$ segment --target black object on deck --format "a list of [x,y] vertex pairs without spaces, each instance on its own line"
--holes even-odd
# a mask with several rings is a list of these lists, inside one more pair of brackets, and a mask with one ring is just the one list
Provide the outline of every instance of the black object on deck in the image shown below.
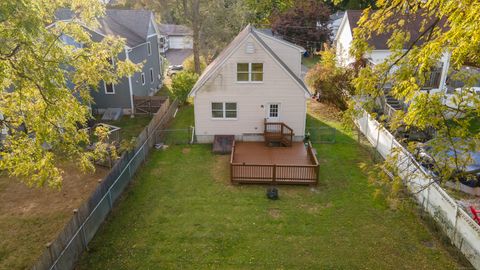
[[213,153],[220,154],[227,154],[231,153],[233,143],[234,139],[234,135],[216,135],[214,136],[213,149]]

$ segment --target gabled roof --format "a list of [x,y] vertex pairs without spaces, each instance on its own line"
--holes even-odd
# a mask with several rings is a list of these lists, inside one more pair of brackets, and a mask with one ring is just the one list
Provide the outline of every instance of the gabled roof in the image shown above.
[[[401,29],[410,33],[410,41],[403,46],[407,47],[410,46],[414,40],[416,40],[421,34],[422,26],[422,22],[426,17],[419,14],[396,14],[390,18],[389,23],[393,24],[397,24],[399,20],[405,20],[405,24]],[[336,41],[344,23],[349,24],[353,37],[353,30],[358,27],[358,22],[362,15],[363,10],[346,10],[345,13],[344,18],[335,38]],[[390,50],[387,44],[392,32],[387,32],[379,35],[372,34],[371,38],[367,41],[374,49],[379,50]],[[428,28],[432,23],[433,25],[433,20],[429,20],[423,28]],[[420,40],[416,43],[419,45],[423,44],[423,40]],[[444,27],[444,23],[440,23],[440,27]]]
[[304,53],[306,50],[304,48],[293,43],[288,41],[277,35],[270,29],[258,29],[254,28],[254,32],[262,37],[273,39],[279,42],[294,48],[298,50],[302,53]]
[[170,35],[174,36],[179,35],[177,36],[188,35],[193,35],[193,31],[188,27],[184,25],[166,24],[160,24],[158,29],[161,34],[164,35],[170,36]]
[[[149,28],[151,22],[154,23],[152,19],[154,14],[150,11],[142,10],[131,10],[111,9],[107,9],[104,17],[98,18],[99,26],[95,31],[105,36],[110,35],[119,36],[125,38],[126,42],[129,47],[134,47],[146,42]],[[73,14],[71,10],[67,9],[59,9],[55,15],[56,19],[65,21],[73,18]]]
[[197,91],[212,77],[215,73],[228,59],[237,49],[243,42],[247,37],[252,36],[267,52],[290,76],[305,92],[307,96],[311,95],[304,83],[280,58],[262,39],[259,35],[259,33],[253,26],[249,25],[243,29],[223,51],[210,63],[204,71],[190,92],[189,96],[194,96]]

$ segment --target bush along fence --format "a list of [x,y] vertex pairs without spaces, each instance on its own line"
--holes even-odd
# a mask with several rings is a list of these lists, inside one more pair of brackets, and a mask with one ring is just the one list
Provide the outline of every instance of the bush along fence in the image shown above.
[[89,199],[78,209],[74,210],[74,215],[55,240],[47,245],[45,251],[33,267],[34,270],[47,269],[58,270],[73,269],[83,251],[88,248],[88,244],[93,238],[98,229],[112,209],[114,203],[120,196],[140,166],[146,159],[150,151],[156,142],[156,130],[164,129],[172,118],[178,106],[178,102],[174,101],[171,105],[168,98],[158,110],[147,127],[141,133],[137,138],[135,146],[133,150],[125,152],[113,167],[109,174],[105,177],[101,183],[91,195]]
[[422,208],[426,212],[434,219],[436,223],[450,239],[452,244],[460,250],[476,269],[480,269],[480,227],[459,205],[455,200],[446,193],[444,189],[432,180],[428,173],[416,160],[407,149],[402,146],[389,131],[384,128],[372,117],[365,111],[355,121],[357,126],[361,132],[366,136],[370,143],[383,158],[386,158],[394,153],[397,155],[396,162],[399,177],[401,177],[409,190]]

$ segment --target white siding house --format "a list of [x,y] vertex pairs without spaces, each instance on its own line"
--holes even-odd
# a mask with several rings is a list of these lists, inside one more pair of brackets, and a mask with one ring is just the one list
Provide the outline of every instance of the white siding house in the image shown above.
[[201,143],[209,143],[213,141],[214,135],[235,135],[235,140],[263,140],[262,134],[264,130],[264,121],[277,122],[283,122],[294,130],[296,141],[303,139],[305,133],[306,111],[306,100],[311,96],[305,85],[299,77],[301,70],[301,56],[305,49],[289,43],[261,33],[248,25],[207,68],[193,88],[190,94],[194,99],[195,127],[197,141]]
[[[350,53],[353,40],[353,32],[357,25],[358,21],[362,15],[362,11],[358,10],[347,10],[344,15],[338,31],[336,34],[333,42],[336,50],[337,63],[342,66],[347,66],[353,63],[355,59]],[[374,35],[367,41],[372,48],[372,51],[364,57],[373,65],[379,64],[392,54],[388,47],[387,42],[391,34],[386,33],[381,35]],[[429,87],[430,92],[436,92],[442,89],[446,89],[446,82],[449,66],[450,57],[448,52],[445,52],[440,60],[439,65],[441,67],[438,78],[431,78],[435,82],[433,87]],[[421,28],[421,17],[417,17],[420,19],[414,19],[408,22],[405,27],[409,29],[411,36],[411,40],[415,40],[416,36],[418,36]]]

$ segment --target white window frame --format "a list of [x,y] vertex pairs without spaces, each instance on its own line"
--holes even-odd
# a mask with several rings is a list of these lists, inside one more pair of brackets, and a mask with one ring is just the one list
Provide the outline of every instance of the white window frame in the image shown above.
[[154,75],[153,68],[151,68],[149,69],[150,73],[150,84],[153,84],[155,80],[154,77]]
[[147,52],[149,56],[153,53],[152,52],[151,42],[147,42]]
[[110,95],[112,95],[116,93],[115,86],[116,85],[112,83],[111,86],[112,84],[112,88],[113,92],[107,92],[107,83],[104,81],[103,80],[104,86],[104,90],[105,94]]
[[141,75],[141,81],[142,85],[145,85],[146,81],[144,72],[142,72]]
[[[264,68],[264,63],[262,62],[238,62],[236,66],[236,72],[235,74],[237,83],[263,83],[264,81],[264,73],[265,75]],[[239,81],[238,78],[238,64],[248,64],[248,81]],[[252,73],[253,75],[252,69],[252,65],[255,64],[262,64],[262,81],[253,81],[252,78]]]
[[[211,120],[237,120],[238,118],[238,102],[233,102],[229,101],[225,102],[220,102],[211,102],[210,109]],[[236,116],[235,118],[231,117],[226,117],[226,111],[227,113],[226,104],[228,103],[234,103],[236,106],[235,113],[236,111]],[[222,104],[222,117],[213,117],[213,105],[214,103],[218,103]],[[227,110],[230,111],[234,111],[232,110]]]

